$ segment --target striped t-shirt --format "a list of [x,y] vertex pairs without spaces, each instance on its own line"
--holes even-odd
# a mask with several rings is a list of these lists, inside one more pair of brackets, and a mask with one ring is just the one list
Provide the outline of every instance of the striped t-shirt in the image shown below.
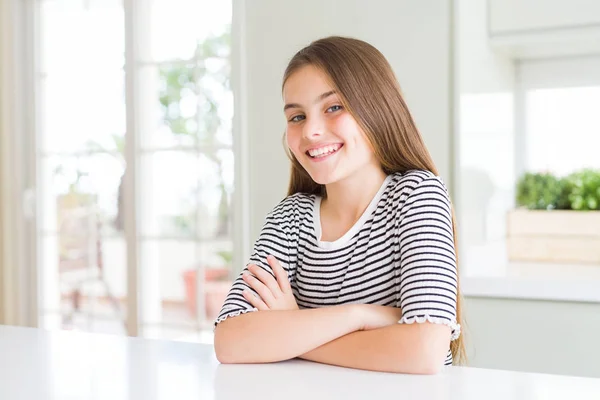
[[[286,197],[269,213],[249,261],[273,273],[265,258],[270,254],[277,258],[287,272],[299,308],[313,308],[358,303],[400,307],[403,313],[399,323],[430,322],[450,325],[453,341],[460,335],[460,326],[456,320],[457,274],[450,201],[446,188],[440,178],[428,171],[413,170],[389,175],[361,217],[347,233],[333,242],[321,241],[320,209],[321,197],[299,193]],[[215,323],[220,322],[227,318],[256,310],[244,298],[241,291],[247,287],[240,275],[233,284]],[[452,356],[449,350],[445,365],[452,365]]]

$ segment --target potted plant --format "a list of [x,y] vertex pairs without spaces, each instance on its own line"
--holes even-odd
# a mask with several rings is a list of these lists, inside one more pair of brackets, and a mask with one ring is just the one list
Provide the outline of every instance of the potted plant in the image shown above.
[[583,169],[561,178],[550,173],[526,173],[518,180],[516,188],[516,209],[508,212],[507,245],[509,259],[513,261],[536,261],[551,262],[600,263],[600,170]]

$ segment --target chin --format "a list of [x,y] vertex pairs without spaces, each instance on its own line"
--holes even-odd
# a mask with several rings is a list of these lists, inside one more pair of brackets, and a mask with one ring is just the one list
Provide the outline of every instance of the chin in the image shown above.
[[335,174],[313,173],[309,173],[309,174],[313,180],[314,181],[318,184],[323,185],[327,185],[335,182],[339,180],[339,177]]

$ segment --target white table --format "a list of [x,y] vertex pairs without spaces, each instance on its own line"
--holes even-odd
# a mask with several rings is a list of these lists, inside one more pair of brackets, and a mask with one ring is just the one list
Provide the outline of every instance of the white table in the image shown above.
[[280,400],[357,399],[459,399],[463,400],[526,399],[600,399],[600,379],[580,378],[457,367],[449,367],[436,376],[416,376],[380,373],[347,369],[296,360],[276,364],[258,365],[221,365],[216,361],[212,346],[72,332],[51,332],[35,329],[0,326],[0,400],[31,399],[39,400],[54,399],[117,399],[146,400],[158,399],[233,400],[276,399]]

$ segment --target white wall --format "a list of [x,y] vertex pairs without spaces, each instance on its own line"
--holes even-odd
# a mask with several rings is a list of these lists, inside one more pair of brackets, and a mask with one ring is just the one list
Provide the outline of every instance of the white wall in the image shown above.
[[493,52],[489,45],[487,15],[488,11],[486,1],[476,0],[457,0],[455,3],[457,14],[455,26],[457,31],[457,44],[459,67],[457,71],[458,75],[460,92],[464,94],[512,92],[514,88],[514,66],[512,60]]
[[[394,68],[413,114],[443,178],[450,185],[451,144],[450,139],[450,31],[451,11],[450,0],[421,1],[403,0],[307,0],[300,3],[276,0],[253,0],[244,2],[245,14],[243,18],[242,46],[245,52],[245,71],[247,83],[242,92],[247,109],[243,113],[247,118],[246,124],[249,146],[248,168],[250,211],[250,232],[252,239],[256,237],[268,211],[285,196],[289,174],[289,164],[282,147],[284,124],[281,94],[281,79],[287,63],[294,53],[313,40],[330,35],[353,36],[370,42],[382,51]],[[238,5],[236,9],[238,14],[242,8]]]

